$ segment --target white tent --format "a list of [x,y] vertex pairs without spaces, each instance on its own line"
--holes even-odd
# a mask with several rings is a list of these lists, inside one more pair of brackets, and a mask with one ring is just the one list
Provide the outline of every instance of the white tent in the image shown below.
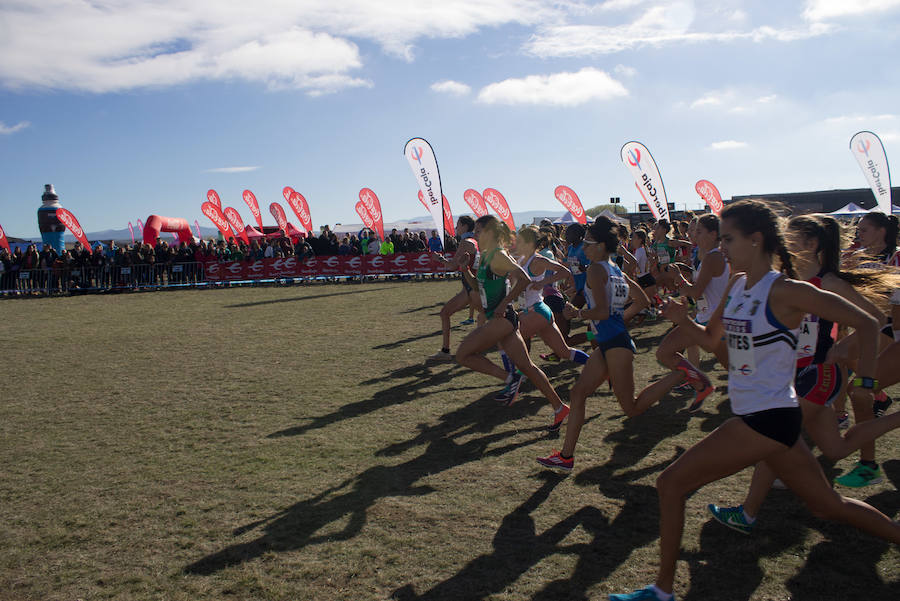
[[833,215],[861,215],[869,213],[869,209],[865,209],[854,203],[850,202],[845,206],[828,214]]
[[628,225],[629,221],[621,216],[615,214],[608,209],[604,209],[601,213],[598,214],[598,218],[600,216],[606,217],[615,223],[622,225]]
[[[572,216],[571,212],[566,212],[563,216],[558,219],[553,221],[553,225],[567,225],[579,222]],[[590,224],[593,220],[589,217],[587,217],[587,222]]]

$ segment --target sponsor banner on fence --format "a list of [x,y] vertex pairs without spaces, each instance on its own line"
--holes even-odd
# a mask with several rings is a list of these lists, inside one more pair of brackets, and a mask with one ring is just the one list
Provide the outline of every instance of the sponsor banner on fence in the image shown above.
[[718,216],[721,212],[723,208],[723,202],[720,194],[716,186],[707,180],[699,180],[695,186],[696,191],[705,201],[713,213]]
[[[227,281],[282,278],[287,277],[346,277],[364,275],[394,275],[435,273],[444,271],[443,267],[429,252],[416,252],[385,255],[344,256],[328,256],[311,258],[301,261],[294,257],[282,258],[271,258],[239,262],[206,262],[205,267],[206,279],[210,281]],[[446,258],[451,258],[453,253],[445,253]]]
[[662,179],[657,166],[648,149],[642,143],[631,141],[622,146],[621,153],[621,159],[634,178],[637,189],[657,220],[669,220],[669,209]]
[[561,185],[556,187],[554,191],[554,195],[557,199],[569,212],[576,221],[583,225],[587,225],[587,217],[582,204],[576,193],[569,187]]
[[888,162],[882,141],[877,135],[869,131],[860,131],[850,139],[850,148],[860,167],[864,173],[877,202],[877,210],[890,215],[892,210],[890,172]]

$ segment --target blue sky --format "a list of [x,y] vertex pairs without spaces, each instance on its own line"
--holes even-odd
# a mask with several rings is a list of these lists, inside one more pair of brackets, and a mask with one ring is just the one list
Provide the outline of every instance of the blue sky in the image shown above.
[[105,1],[43,0],[0,4],[0,224],[10,236],[34,236],[43,183],[51,183],[88,232],[121,227],[153,213],[209,223],[199,210],[210,187],[251,222],[240,192],[247,187],[259,197],[265,222],[275,224],[266,207],[281,198],[281,189],[289,184],[308,198],[314,224],[359,222],[353,209],[360,187],[371,187],[380,197],[386,222],[425,214],[416,198],[417,185],[401,152],[407,139],[420,135],[432,143],[440,166],[444,191],[455,214],[468,211],[461,197],[465,189],[494,187],[503,192],[514,211],[562,209],[552,195],[559,183],[573,187],[587,208],[617,195],[632,209],[638,194],[618,154],[623,143],[636,139],[647,145],[657,160],[671,202],[699,206],[693,183],[709,178],[725,196],[867,186],[847,146],[852,133],[867,128],[882,136],[889,159],[900,160],[900,0],[814,0],[793,2],[608,0],[604,2],[511,0],[326,1],[261,0],[236,6],[212,0]]

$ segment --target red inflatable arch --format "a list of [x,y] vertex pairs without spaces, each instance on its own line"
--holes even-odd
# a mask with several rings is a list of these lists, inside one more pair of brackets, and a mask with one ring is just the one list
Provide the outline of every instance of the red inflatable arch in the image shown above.
[[189,243],[194,239],[189,224],[186,219],[165,217],[157,215],[150,215],[147,219],[143,231],[143,242],[152,246],[155,245],[160,232],[173,232],[177,234],[179,243],[184,242]]

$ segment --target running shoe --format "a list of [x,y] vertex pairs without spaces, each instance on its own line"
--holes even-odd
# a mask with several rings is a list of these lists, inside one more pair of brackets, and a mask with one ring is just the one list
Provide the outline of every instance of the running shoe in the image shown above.
[[521,385],[525,379],[523,374],[517,372],[514,374],[512,379],[503,390],[495,397],[495,401],[503,404],[509,406],[515,403],[517,399]]
[[849,414],[845,411],[841,412],[837,415],[837,426],[839,430],[844,430],[848,429],[850,425]]
[[[652,585],[642,589],[630,593],[624,594],[613,594],[609,595],[609,601],[660,601]],[[675,598],[673,594],[670,601],[675,601]]]
[[892,399],[884,391],[880,391],[877,395],[873,403],[873,411],[876,418],[879,418],[883,416],[892,404]]
[[835,483],[848,488],[861,488],[869,485],[883,483],[883,474],[880,466],[873,469],[859,462],[857,462],[853,469],[849,472],[835,479]]
[[720,507],[714,504],[709,504],[707,508],[714,518],[720,523],[726,526],[744,534],[750,534],[753,530],[755,523],[748,523],[744,515],[743,504],[736,507]]
[[673,390],[679,391],[683,391],[692,390],[693,388],[689,382],[685,381],[675,386]]
[[771,488],[774,490],[786,490],[788,489],[787,485],[785,485],[783,481],[777,478],[772,482]]
[[461,321],[459,325],[471,325],[475,323],[475,320],[471,318],[469,318],[462,321]]
[[554,413],[554,418],[552,423],[548,427],[548,431],[555,432],[559,430],[563,422],[568,415],[570,411],[570,409],[568,405],[563,404],[561,410]]
[[566,459],[561,456],[561,452],[554,450],[549,456],[536,458],[536,461],[543,466],[568,471],[572,471],[574,464],[574,456]]
[[560,362],[560,358],[554,353],[549,353],[545,354],[540,354],[539,356],[542,360],[547,361],[552,363],[556,363]]
[[701,407],[705,399],[713,393],[716,389],[710,384],[700,391],[696,391],[696,395],[694,400],[688,408],[689,412],[693,413],[698,411]]
[[454,356],[448,352],[440,351],[432,355],[427,358],[427,361],[434,362],[450,362],[454,361]]

